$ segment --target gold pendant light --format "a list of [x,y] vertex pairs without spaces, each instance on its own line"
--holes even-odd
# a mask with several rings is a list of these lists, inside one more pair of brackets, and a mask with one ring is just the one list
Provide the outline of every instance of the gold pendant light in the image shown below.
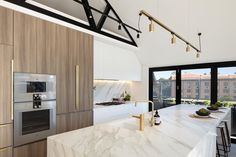
[[190,52],[190,47],[188,43],[187,42],[186,51],[186,52]]
[[175,33],[170,33],[172,34],[171,43],[171,44],[175,44],[176,42],[176,38],[174,34]]
[[154,24],[153,20],[150,20],[149,28],[149,32],[154,32]]

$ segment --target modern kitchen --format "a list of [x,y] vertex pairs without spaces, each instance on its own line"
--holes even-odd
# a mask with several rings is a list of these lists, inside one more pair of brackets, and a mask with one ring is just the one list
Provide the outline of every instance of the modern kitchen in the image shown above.
[[49,0],[0,0],[0,157],[236,157],[236,60],[235,45],[236,38],[235,29],[236,25],[235,8],[236,2],[232,0],[224,1],[182,0],[178,1],[164,0],[135,1],[119,0]]

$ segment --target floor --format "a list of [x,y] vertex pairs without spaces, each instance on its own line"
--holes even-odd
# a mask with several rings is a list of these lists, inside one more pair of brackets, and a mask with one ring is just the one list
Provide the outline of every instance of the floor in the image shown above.
[[236,157],[236,144],[232,144],[231,149],[231,153],[230,151],[229,157]]

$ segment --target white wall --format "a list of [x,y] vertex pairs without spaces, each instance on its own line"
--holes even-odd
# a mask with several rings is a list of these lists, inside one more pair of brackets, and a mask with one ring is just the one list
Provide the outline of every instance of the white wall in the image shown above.
[[141,79],[141,65],[135,53],[136,52],[131,51],[131,50],[102,41],[96,40],[95,38],[94,43],[94,79],[106,79],[123,80],[136,81],[140,81]]

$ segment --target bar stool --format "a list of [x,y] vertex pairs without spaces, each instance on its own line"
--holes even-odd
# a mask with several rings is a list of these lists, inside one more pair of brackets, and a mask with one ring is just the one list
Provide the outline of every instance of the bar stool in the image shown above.
[[[228,157],[228,153],[230,152],[231,143],[229,133],[227,122],[228,121],[222,121],[218,127],[217,126],[217,131],[221,132],[220,133],[220,136],[217,137],[220,137],[221,137],[220,144],[218,138],[217,138],[216,142],[217,154],[218,157],[224,156],[222,157]],[[223,154],[220,153],[223,152]]]

